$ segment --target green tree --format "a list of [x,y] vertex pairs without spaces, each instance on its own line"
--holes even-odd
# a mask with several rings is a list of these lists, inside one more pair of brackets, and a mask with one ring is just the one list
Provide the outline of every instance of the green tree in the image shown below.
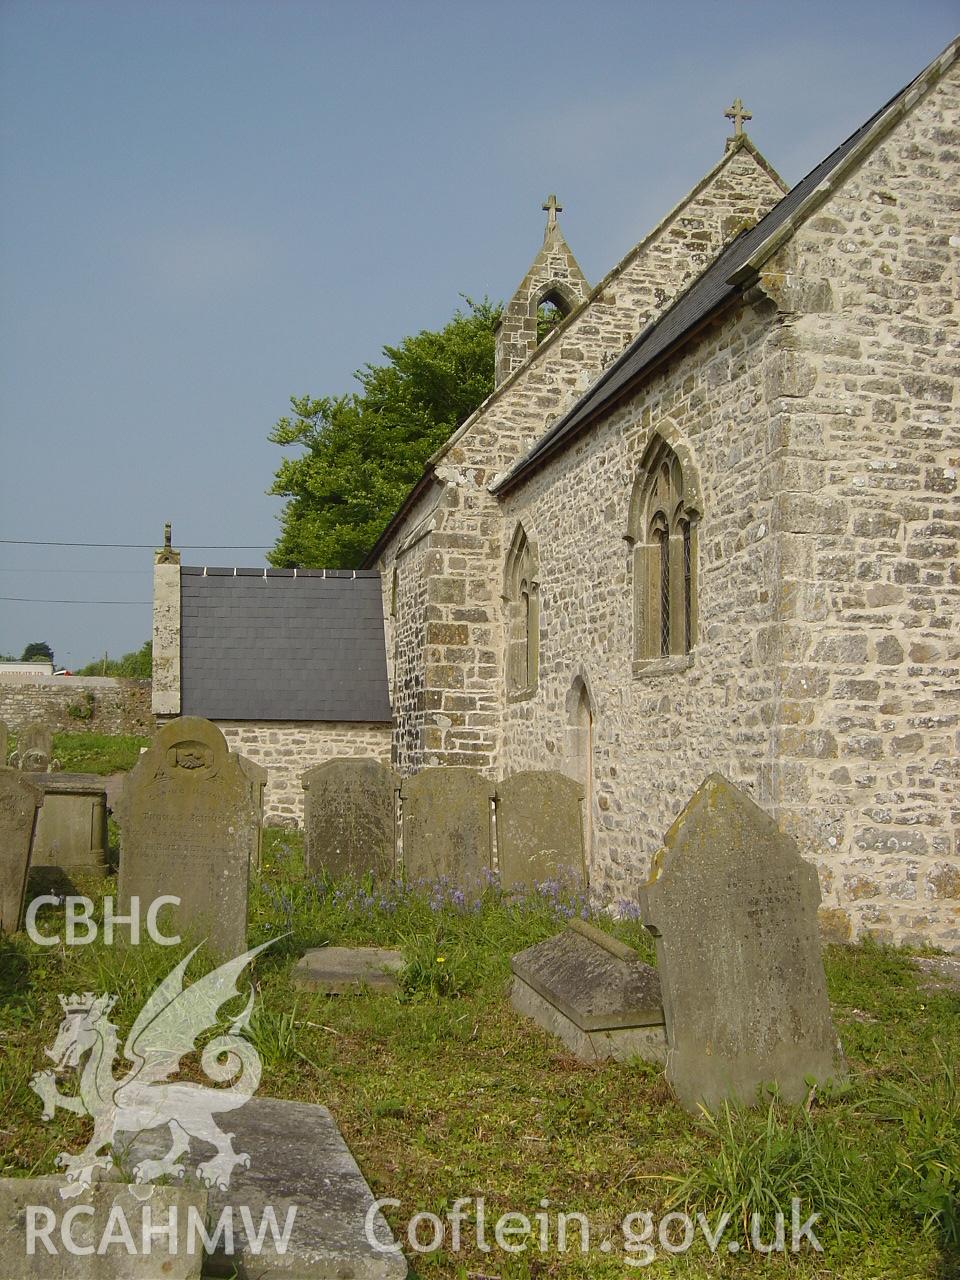
[[139,679],[150,679],[152,674],[152,641],[146,640],[139,650],[127,653],[118,659],[111,659],[107,654],[102,658],[94,660],[75,673],[85,676],[97,676],[101,675]]
[[32,642],[26,646],[21,657],[21,661],[47,661],[53,664],[54,660],[53,649],[45,642]]
[[281,517],[282,532],[268,559],[276,567],[352,568],[360,564],[435,450],[493,390],[494,327],[501,310],[488,302],[474,303],[467,299],[467,310],[459,310],[439,332],[425,330],[383,350],[387,363],[367,366],[356,374],[361,390],[341,397],[291,397],[293,417],[281,417],[268,438],[281,446],[302,445],[304,454],[283,460],[269,492],[288,499]]

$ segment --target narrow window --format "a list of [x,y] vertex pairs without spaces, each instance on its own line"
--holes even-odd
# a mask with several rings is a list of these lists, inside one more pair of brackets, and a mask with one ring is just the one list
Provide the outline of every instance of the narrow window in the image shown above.
[[506,561],[503,599],[506,628],[505,642],[507,694],[515,699],[529,697],[535,692],[538,680],[539,608],[535,570],[534,548],[530,544],[522,527],[518,524]]
[[660,650],[661,656],[668,656],[670,652],[670,585],[669,562],[669,536],[667,530],[662,530],[659,535],[660,624]]
[[520,590],[520,620],[521,640],[520,667],[522,674],[522,686],[529,690],[532,683],[530,664],[531,653],[530,616],[530,588],[523,581]]
[[692,565],[691,526],[689,520],[681,521],[683,555],[683,592],[684,614],[683,653],[689,653],[692,648]]

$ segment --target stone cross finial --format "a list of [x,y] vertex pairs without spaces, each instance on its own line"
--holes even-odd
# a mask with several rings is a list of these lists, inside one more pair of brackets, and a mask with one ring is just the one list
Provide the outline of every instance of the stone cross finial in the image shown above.
[[163,547],[155,553],[155,564],[180,564],[180,553],[172,548],[172,524],[168,522],[164,524],[164,536]]
[[744,109],[741,98],[737,97],[729,108],[725,112],[725,117],[734,122],[734,137],[742,136],[743,132],[743,122],[752,119],[752,113]]
[[542,209],[548,213],[547,225],[545,231],[545,235],[547,234],[557,226],[557,214],[562,211],[562,206],[559,205],[555,194],[550,194],[542,206]]

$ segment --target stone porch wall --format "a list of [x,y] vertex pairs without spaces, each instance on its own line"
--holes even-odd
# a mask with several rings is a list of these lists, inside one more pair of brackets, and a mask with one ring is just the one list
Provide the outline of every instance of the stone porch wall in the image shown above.
[[370,757],[390,763],[391,725],[341,722],[250,722],[216,721],[230,748],[267,769],[269,775],[264,794],[264,825],[296,828],[302,826],[304,794],[301,785],[302,774],[313,766],[335,757],[350,756]]

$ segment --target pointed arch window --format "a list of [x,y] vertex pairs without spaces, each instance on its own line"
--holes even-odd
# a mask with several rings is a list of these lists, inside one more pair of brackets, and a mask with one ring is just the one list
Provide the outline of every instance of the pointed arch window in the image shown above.
[[697,524],[699,517],[699,499],[691,464],[686,466],[664,437],[656,433],[645,451],[631,497],[627,541],[633,546],[634,656],[637,672],[675,667],[678,659],[685,664],[696,644],[697,624]]
[[507,696],[515,701],[532,696],[538,684],[539,650],[539,584],[536,579],[537,570],[535,549],[522,525],[518,524],[507,555],[504,578],[506,681]]

